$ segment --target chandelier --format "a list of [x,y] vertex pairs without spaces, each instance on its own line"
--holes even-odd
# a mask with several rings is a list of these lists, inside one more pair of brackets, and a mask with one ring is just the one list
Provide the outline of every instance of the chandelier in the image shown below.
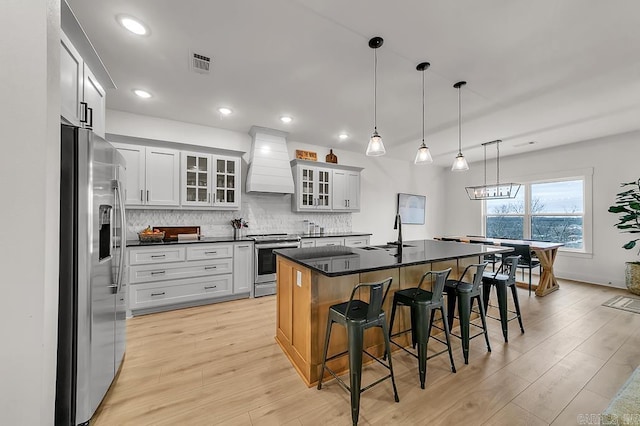
[[[503,141],[499,140],[493,140],[495,141],[486,142],[482,144],[484,151],[484,185],[464,187],[470,200],[510,199],[515,198],[522,184],[514,183],[500,183],[499,166],[499,157],[500,159],[499,144]],[[496,144],[497,155],[496,160],[496,184],[487,185],[487,171],[486,146]]]

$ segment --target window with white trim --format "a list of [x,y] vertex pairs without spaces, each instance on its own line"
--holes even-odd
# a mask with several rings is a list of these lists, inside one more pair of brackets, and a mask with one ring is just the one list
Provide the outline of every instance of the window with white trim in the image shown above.
[[590,227],[584,225],[591,221],[587,216],[587,190],[591,183],[584,176],[524,183],[515,199],[486,200],[484,204],[484,221],[485,233],[486,237],[517,239],[529,239],[539,241],[559,242],[564,244],[563,249],[569,251],[586,252],[588,247],[586,243]]

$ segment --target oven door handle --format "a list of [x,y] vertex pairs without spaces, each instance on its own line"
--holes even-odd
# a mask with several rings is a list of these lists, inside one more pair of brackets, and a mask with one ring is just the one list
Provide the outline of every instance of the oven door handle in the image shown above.
[[264,244],[256,243],[255,246],[256,251],[260,249],[265,249],[286,248],[299,248],[299,242],[289,242],[283,243],[285,242],[281,243],[270,243]]

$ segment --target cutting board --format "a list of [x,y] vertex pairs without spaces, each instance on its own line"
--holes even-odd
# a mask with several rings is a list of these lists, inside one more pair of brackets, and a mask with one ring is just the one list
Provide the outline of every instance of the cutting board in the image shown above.
[[153,231],[154,230],[164,231],[165,233],[164,241],[178,241],[178,234],[200,234],[200,226],[169,226],[167,227],[153,227]]

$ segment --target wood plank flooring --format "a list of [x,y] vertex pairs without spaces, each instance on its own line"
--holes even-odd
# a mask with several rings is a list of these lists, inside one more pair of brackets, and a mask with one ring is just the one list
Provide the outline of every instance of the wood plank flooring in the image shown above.
[[[420,390],[416,360],[401,351],[394,352],[393,357],[400,402],[394,403],[389,381],[364,392],[361,400],[360,425],[417,424],[516,425],[561,425],[578,424],[578,416],[600,413],[640,362],[640,315],[601,306],[604,301],[625,291],[559,279],[561,289],[545,297],[528,296],[526,289],[518,289],[526,334],[521,334],[516,321],[509,322],[509,343],[504,344],[499,321],[488,319],[492,352],[488,353],[482,338],[472,339],[469,365],[464,365],[459,338],[453,341],[457,374],[450,373],[446,354],[429,360],[426,389]],[[321,391],[306,387],[275,341],[276,297],[268,296],[142,316],[128,320],[126,357],[119,376],[94,417],[93,426],[132,425],[347,425],[351,423],[349,397],[333,380],[326,383]],[[364,384],[385,372],[379,365],[371,364],[364,371]],[[497,309],[489,308],[496,317]]]

